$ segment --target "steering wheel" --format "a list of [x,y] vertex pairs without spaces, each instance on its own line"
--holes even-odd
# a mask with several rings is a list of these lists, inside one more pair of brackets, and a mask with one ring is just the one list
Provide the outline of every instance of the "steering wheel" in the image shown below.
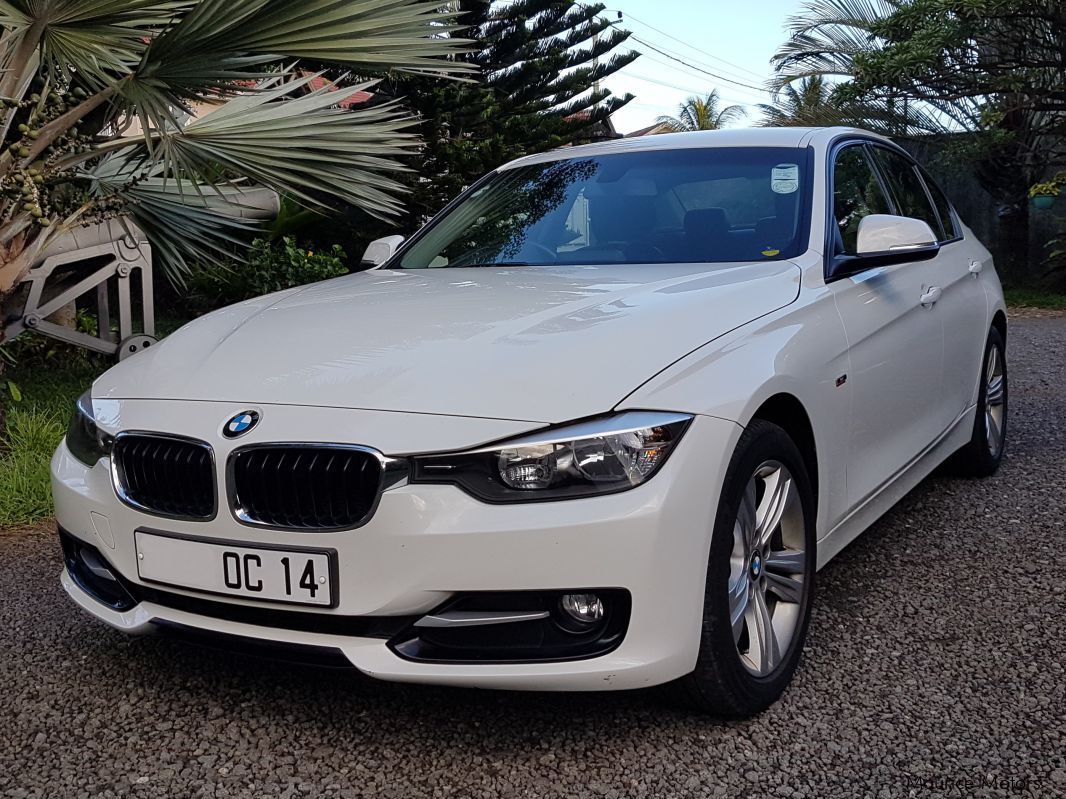
[[653,262],[666,260],[663,252],[658,246],[645,242],[640,243],[626,247],[624,251],[627,257],[633,261],[646,261]]
[[[527,250],[531,249],[537,251],[545,256],[548,261],[555,263],[558,259],[558,254],[552,249],[535,241],[526,241],[519,252],[520,256],[524,255]],[[518,260],[524,260],[522,257]]]

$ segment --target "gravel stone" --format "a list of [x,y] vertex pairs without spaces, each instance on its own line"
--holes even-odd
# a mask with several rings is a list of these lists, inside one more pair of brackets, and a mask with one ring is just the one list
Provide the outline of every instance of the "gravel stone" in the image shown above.
[[645,797],[734,796],[833,797],[1038,797],[1066,795],[1066,599],[1062,556],[1066,534],[1066,317],[1023,318],[1011,327],[1011,415],[1007,459],[997,477],[980,482],[931,477],[820,573],[810,638],[796,680],[780,702],[753,721],[723,722],[663,706],[656,691],[568,695],[510,693],[396,685],[206,651],[151,637],[129,639],[80,613],[58,586],[60,550],[51,531],[0,535],[0,796],[27,799],[91,797],[347,797]]

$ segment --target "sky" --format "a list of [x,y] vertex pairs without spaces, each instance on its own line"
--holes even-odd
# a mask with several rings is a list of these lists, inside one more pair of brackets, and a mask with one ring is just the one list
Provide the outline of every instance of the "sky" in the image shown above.
[[613,116],[615,127],[623,134],[653,124],[659,115],[674,115],[685,98],[717,89],[725,104],[746,105],[753,120],[759,117],[753,106],[770,98],[760,87],[772,74],[770,58],[786,36],[786,20],[799,11],[803,0],[602,0],[609,10],[606,14],[613,20],[623,11],[622,26],[634,35],[624,44],[644,55],[602,83],[615,94],[632,93],[636,99]]

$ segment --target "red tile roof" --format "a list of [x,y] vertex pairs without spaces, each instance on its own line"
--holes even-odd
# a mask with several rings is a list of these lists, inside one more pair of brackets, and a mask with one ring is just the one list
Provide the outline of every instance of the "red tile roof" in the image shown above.
[[[368,102],[374,95],[369,92],[360,90],[354,92],[338,102],[337,105],[342,108],[349,108],[353,106]],[[323,76],[315,76],[307,85],[310,90],[315,91],[328,87],[330,91],[343,91],[343,87],[339,87],[334,83]]]

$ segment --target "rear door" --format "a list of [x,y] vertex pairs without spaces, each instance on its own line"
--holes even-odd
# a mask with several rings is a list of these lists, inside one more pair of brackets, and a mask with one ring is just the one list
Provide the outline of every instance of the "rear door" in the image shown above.
[[[925,260],[873,268],[829,283],[845,328],[850,352],[850,365],[846,379],[851,388],[850,454],[847,471],[847,493],[851,506],[860,503],[911,462],[943,429],[941,410],[943,335],[939,317],[934,306],[921,303],[936,279],[933,261]],[[837,150],[832,164],[833,210],[828,244],[839,254],[855,254],[859,224],[866,215],[896,213],[896,207],[872,160],[868,145],[859,141]]]
[[986,298],[978,279],[979,269],[971,274],[970,266],[980,261],[969,244],[964,241],[949,204],[943,194],[908,156],[882,146],[872,146],[871,151],[892,195],[899,214],[927,221],[937,235],[941,248],[933,262],[933,281],[940,294],[934,309],[944,331],[943,398],[939,412],[942,429],[946,429],[974,402],[985,338]]
[[977,401],[977,393],[988,323],[987,297],[983,282],[992,278],[992,256],[977,240],[964,238],[963,229],[956,213],[944,193],[928,174],[919,168],[920,173],[938,213],[943,231],[942,249],[937,264],[937,279],[943,293],[939,303],[945,330],[945,362],[944,375],[945,401],[955,414],[961,414]]

